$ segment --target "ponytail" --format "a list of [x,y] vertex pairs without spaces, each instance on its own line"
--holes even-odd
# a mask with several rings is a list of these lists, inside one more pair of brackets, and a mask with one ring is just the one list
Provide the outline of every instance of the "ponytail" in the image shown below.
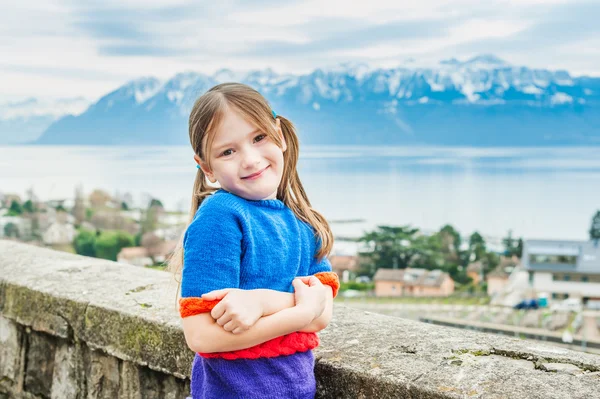
[[279,119],[282,133],[288,149],[284,153],[284,169],[281,183],[278,189],[277,197],[281,200],[302,220],[312,226],[315,231],[315,236],[319,245],[316,256],[320,261],[330,253],[333,246],[333,234],[327,221],[323,215],[314,209],[313,209],[297,172],[297,165],[299,154],[299,143],[293,123],[284,117],[277,115]]

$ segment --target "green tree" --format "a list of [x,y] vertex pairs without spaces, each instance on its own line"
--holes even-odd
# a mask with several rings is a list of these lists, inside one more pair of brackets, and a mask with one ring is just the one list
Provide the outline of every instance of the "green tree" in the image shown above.
[[152,198],[149,204],[149,208],[156,206],[157,206],[164,209],[164,207],[161,201],[158,199]]
[[20,235],[19,230],[17,225],[11,222],[8,222],[4,227],[4,234],[6,237],[10,237],[19,238]]
[[447,252],[444,251],[442,243],[442,236],[438,233],[428,236],[422,235],[414,237],[411,243],[412,248],[416,254],[410,262],[409,266],[411,267],[422,268],[430,270],[441,268],[443,268],[446,263],[446,258]]
[[[482,259],[487,252],[486,248],[486,244],[484,239],[478,232],[474,232],[469,239],[469,252],[470,261],[477,261]],[[470,256],[473,255],[474,257]]]
[[520,258],[522,257],[523,247],[523,239],[519,237],[517,245],[516,252],[515,254]]
[[600,210],[598,210],[594,216],[589,230],[590,240],[594,240],[595,241],[600,240]]
[[361,273],[362,272],[372,276],[380,268],[404,268],[408,267],[411,261],[418,253],[411,245],[415,236],[419,230],[408,226],[377,226],[376,230],[364,234],[359,240],[367,245],[372,250],[359,253],[363,261]]
[[23,205],[22,209],[23,209],[24,212],[30,213],[34,213],[36,210],[36,209],[32,201],[33,200],[27,200]]
[[125,247],[130,247],[134,245],[134,238],[132,235],[122,231],[103,231],[96,239],[95,247],[96,251],[96,257],[116,261],[118,253]]
[[16,201],[13,200],[11,203],[7,216],[18,216],[22,215],[23,211],[23,209],[20,203]]
[[80,230],[74,239],[73,246],[77,254],[83,255],[85,256],[96,257],[96,233],[88,230]]
[[461,238],[459,233],[455,230],[453,226],[449,225],[444,225],[438,233],[441,241],[441,250],[447,263],[456,263],[460,262],[460,254]]
[[509,257],[516,254],[517,252],[517,239],[513,238],[512,234],[512,230],[509,230],[507,235],[508,236],[504,238],[503,237],[502,242],[504,246],[504,252],[505,256],[509,256]]

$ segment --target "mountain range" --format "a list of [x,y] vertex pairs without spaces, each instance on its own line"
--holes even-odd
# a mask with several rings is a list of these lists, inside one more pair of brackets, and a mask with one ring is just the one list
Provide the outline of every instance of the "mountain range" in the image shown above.
[[254,87],[266,97],[278,114],[285,116],[297,125],[302,144],[330,145],[422,145],[503,146],[600,145],[600,77],[573,77],[568,72],[514,66],[492,55],[482,55],[465,61],[446,60],[431,68],[403,67],[384,69],[357,63],[344,63],[332,68],[321,68],[304,75],[279,74],[270,69],[240,73],[223,68],[212,75],[193,72],[180,73],[165,81],[150,77],[136,79],[103,96],[80,114],[63,116],[49,125],[34,144],[87,145],[189,145],[187,122],[190,110],[196,98],[218,82],[239,81]]

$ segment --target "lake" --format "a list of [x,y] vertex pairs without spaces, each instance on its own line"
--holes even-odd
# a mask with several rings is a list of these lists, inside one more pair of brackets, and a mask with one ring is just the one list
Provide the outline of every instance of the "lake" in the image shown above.
[[[600,147],[538,148],[406,147],[369,147],[341,146],[313,147],[302,147],[299,173],[313,206],[331,221],[354,219],[364,219],[363,223],[347,224],[333,223],[334,231],[341,235],[356,235],[379,224],[410,224],[426,231],[437,230],[445,224],[452,224],[464,237],[476,230],[488,237],[503,237],[511,228],[514,235],[529,238],[587,239],[592,216],[600,207]],[[76,184],[82,184],[86,195],[96,188],[102,188],[113,194],[118,191],[131,193],[138,204],[152,196],[161,200],[168,209],[188,211],[196,168],[191,150],[187,147],[37,146],[0,146],[0,192],[22,194],[32,186],[39,199],[73,198]]]

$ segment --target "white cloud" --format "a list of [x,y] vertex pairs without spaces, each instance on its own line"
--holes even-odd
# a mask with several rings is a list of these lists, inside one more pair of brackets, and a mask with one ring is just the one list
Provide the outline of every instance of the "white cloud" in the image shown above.
[[[492,0],[483,3],[478,0],[424,0],[416,2],[382,1],[357,2],[312,0],[290,3],[269,4],[253,3],[251,9],[244,3],[233,1],[203,4],[189,0],[108,0],[103,2],[77,1],[70,2],[22,0],[4,5],[0,19],[0,75],[3,98],[35,96],[96,98],[128,80],[141,76],[169,77],[186,69],[209,73],[221,68],[239,70],[271,68],[279,72],[306,72],[313,68],[345,61],[367,61],[375,66],[390,67],[414,56],[416,65],[431,63],[447,57],[465,58],[474,55],[469,43],[501,43],[524,34],[541,22],[554,21],[561,16],[552,7],[572,7],[582,2],[561,0]],[[491,47],[489,51],[514,63],[599,75],[598,31],[586,38],[573,37],[559,44],[544,44],[533,48]],[[338,35],[343,42],[346,33],[355,35],[358,28],[375,35],[354,46],[351,41],[337,47],[330,35]],[[422,22],[439,26],[438,32],[417,31],[411,33],[412,28],[398,29],[404,23]],[[298,47],[302,52],[269,53],[271,42],[274,48]],[[569,29],[569,24],[556,24],[557,38]],[[254,47],[266,49],[261,56],[252,55]],[[319,43],[326,43],[331,47],[319,47]]]

